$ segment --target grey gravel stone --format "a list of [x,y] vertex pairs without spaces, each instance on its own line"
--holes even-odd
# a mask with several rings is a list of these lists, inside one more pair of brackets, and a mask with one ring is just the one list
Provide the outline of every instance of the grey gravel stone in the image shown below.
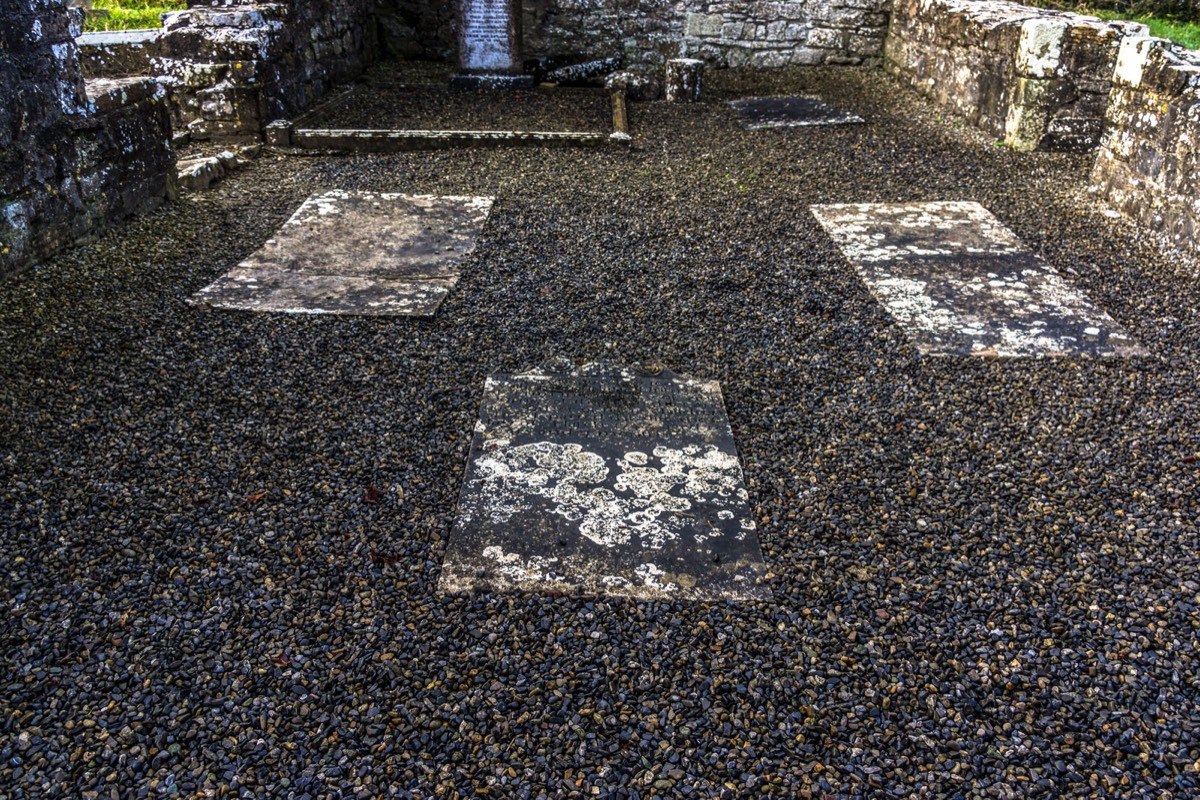
[[[265,155],[244,170],[0,286],[0,793],[17,797],[259,796],[734,797],[1194,797],[1200,790],[1198,503],[1200,284],[1082,194],[1089,164],[1082,156],[1015,153],[942,119],[881,74],[847,70],[760,75],[715,71],[706,76],[706,103],[632,105],[630,124],[645,146],[635,151],[472,150],[342,158]],[[653,366],[721,381],[775,603],[668,602],[535,593],[440,595],[436,586],[486,374],[522,371],[553,356]],[[920,358],[807,210],[816,203],[978,201],[1157,356],[1152,359],[990,361]],[[188,308],[185,299],[259,247],[308,195],[331,189],[497,197],[497,203],[455,290],[434,319],[252,315]],[[813,94],[870,121],[867,125],[743,132],[725,100],[766,94]]]

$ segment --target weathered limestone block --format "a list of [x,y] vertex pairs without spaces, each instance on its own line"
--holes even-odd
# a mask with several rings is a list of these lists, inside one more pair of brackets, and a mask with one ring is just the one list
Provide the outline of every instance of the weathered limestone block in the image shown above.
[[1116,210],[1164,237],[1171,245],[1182,250],[1200,251],[1200,62],[1199,52],[1182,50],[1161,39],[1142,37],[1127,39],[1122,45],[1117,59],[1105,133],[1092,174],[1092,189]]
[[154,74],[153,60],[158,54],[158,41],[161,30],[145,30],[111,31],[85,33],[76,39],[84,76],[88,78],[113,78],[137,76],[148,76]]
[[697,59],[672,59],[667,62],[665,69],[665,99],[669,102],[696,102],[701,98],[703,73],[705,61]]
[[606,78],[605,86],[612,92],[622,91],[628,99],[636,101],[652,101],[660,98],[662,91],[662,84],[654,70],[644,68],[621,70],[613,73]]
[[1019,149],[1088,149],[1099,144],[1112,72],[1120,43],[1126,36],[1144,35],[1144,26],[1028,7],[998,0],[896,0],[884,52],[885,68],[939,104],[946,105],[974,125]]

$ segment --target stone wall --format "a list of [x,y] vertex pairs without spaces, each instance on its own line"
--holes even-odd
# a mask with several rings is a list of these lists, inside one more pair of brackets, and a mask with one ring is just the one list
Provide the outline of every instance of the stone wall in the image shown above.
[[168,89],[175,130],[188,132],[193,139],[238,142],[260,141],[266,124],[275,119],[290,117],[327,93],[335,84],[353,79],[373,60],[377,42],[367,0],[292,0],[288,2],[257,3],[250,0],[191,0],[188,10],[165,14],[163,30],[89,34],[80,41],[85,70],[89,75],[111,77],[135,74],[156,75]]
[[[595,59],[620,55],[627,65],[656,64],[677,56],[699,57],[719,66],[775,67],[797,64],[878,64],[881,60],[889,0],[631,0],[524,0],[524,50],[527,57]],[[385,49],[405,57],[454,60],[453,4],[435,0],[376,0]]]
[[188,10],[164,15],[164,31],[158,43],[157,73],[165,76],[170,89],[176,127],[199,139],[217,138],[229,141],[258,141],[268,121],[293,115],[324,95],[334,84],[355,78],[374,57],[374,36],[368,14],[368,0],[290,0],[286,2],[256,3],[243,0],[218,0],[208,3],[190,0]]
[[1107,117],[1108,125],[1091,178],[1095,190],[1112,206],[1126,216],[1167,237],[1172,245],[1184,250],[1200,251],[1200,51],[1185,51],[1157,38],[1128,39],[1120,50]]
[[84,33],[76,39],[82,68],[85,78],[116,78],[136,76],[151,76],[155,73],[154,59],[159,56],[159,39],[162,33],[160,29],[109,31]]
[[885,51],[885,66],[893,75],[990,134],[1019,149],[1088,149],[1099,144],[1112,74],[1120,42],[1128,35],[1145,35],[1145,26],[1132,23],[1106,22],[1091,17],[1032,8],[1013,3],[972,0],[895,0]]
[[80,17],[61,0],[0,0],[0,81],[6,90],[0,106],[0,278],[45,257],[54,251],[128,215],[155,206],[173,193],[174,160],[164,94],[151,80],[84,81],[75,44]]
[[686,55],[729,66],[776,67],[793,65],[844,64],[880,64],[888,22],[888,3],[877,0],[809,0],[805,2],[707,2],[703,0],[689,0],[681,4]]

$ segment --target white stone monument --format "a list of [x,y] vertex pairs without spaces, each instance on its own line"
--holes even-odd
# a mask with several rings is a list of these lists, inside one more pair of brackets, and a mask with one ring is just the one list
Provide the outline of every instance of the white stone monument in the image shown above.
[[532,86],[532,77],[522,74],[523,65],[521,51],[521,13],[520,0],[458,0],[458,39],[460,74],[453,77],[452,84],[464,88],[527,88]]

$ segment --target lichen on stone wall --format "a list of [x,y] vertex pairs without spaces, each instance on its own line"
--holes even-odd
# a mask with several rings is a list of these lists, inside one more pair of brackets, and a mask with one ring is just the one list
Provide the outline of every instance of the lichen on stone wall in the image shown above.
[[1107,127],[1092,174],[1092,187],[1112,208],[1163,236],[1169,245],[1182,250],[1200,251],[1200,166],[1194,154],[1200,149],[1200,51],[1187,51],[1161,39],[1145,37],[1126,40],[1117,59],[1112,92],[1107,111]]
[[1114,64],[1122,38],[1144,33],[1144,26],[1025,6],[999,0],[895,0],[885,51],[885,68],[918,91],[1016,149],[1091,149],[1099,143]]

